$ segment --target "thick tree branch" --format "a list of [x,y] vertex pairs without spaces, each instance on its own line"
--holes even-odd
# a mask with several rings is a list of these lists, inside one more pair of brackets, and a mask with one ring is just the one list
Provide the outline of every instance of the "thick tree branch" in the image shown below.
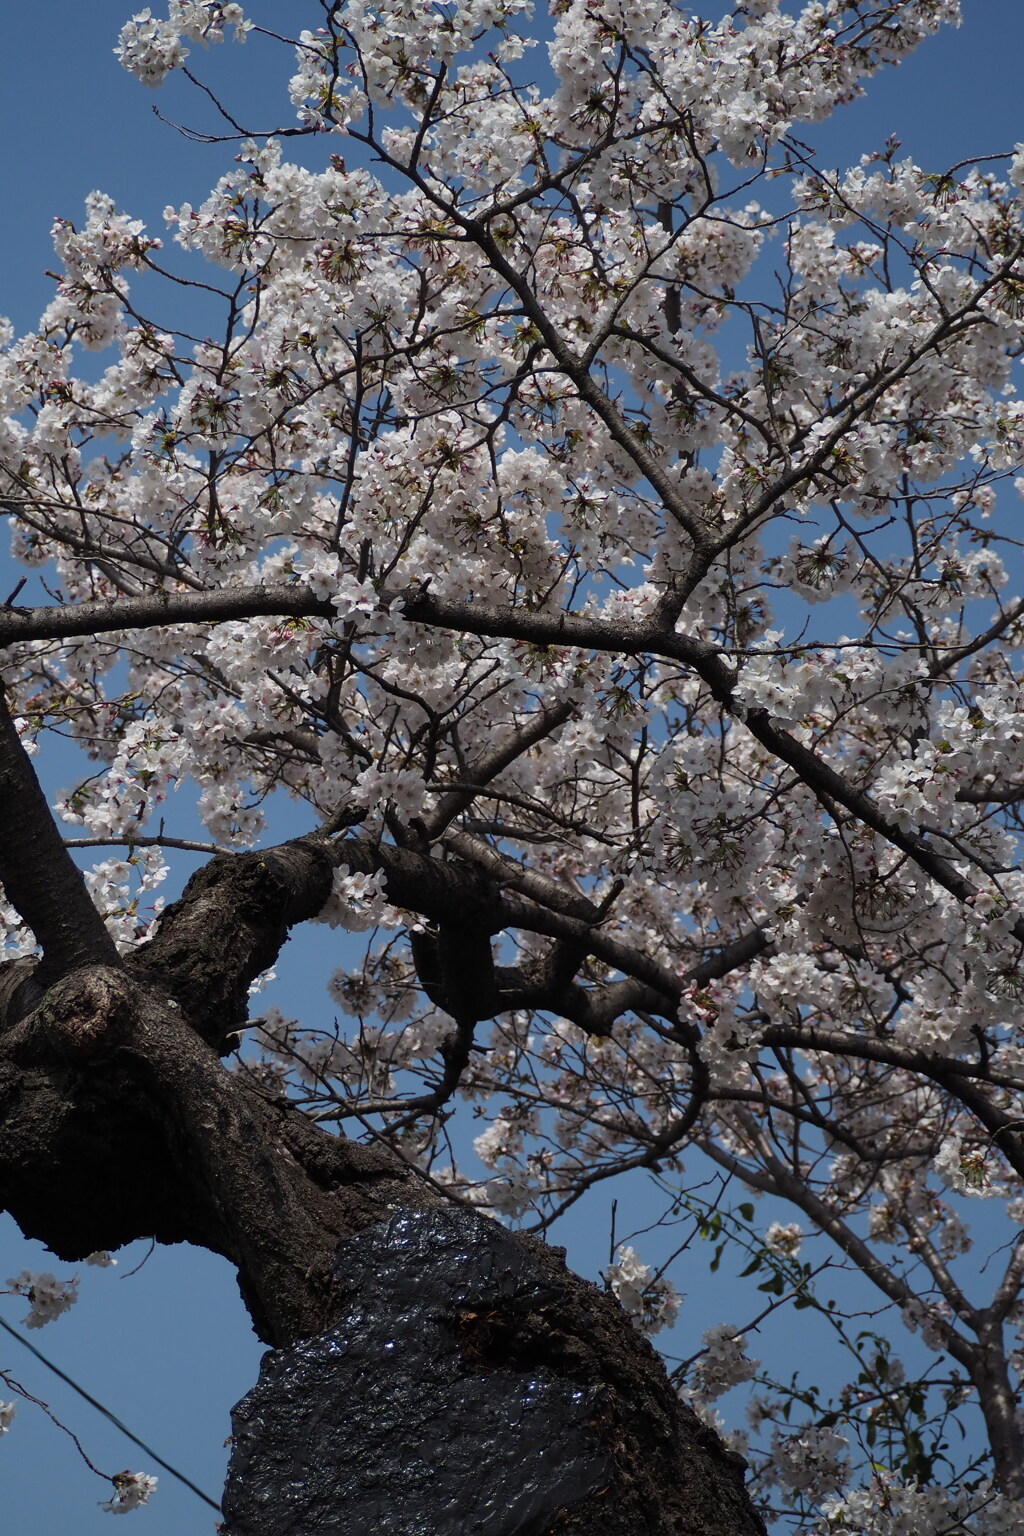
[[248,1019],[248,985],[275,962],[291,926],[318,914],[330,894],[334,864],[320,839],[315,835],[256,853],[220,855],[191,876],[180,899],[163,912],[152,938],[133,955],[129,964],[136,975],[158,977],[169,987],[199,1034],[216,1049]]
[[96,963],[115,967],[120,964],[116,947],[86,889],[84,878],[66,850],[10,713],[0,684],[0,880],[7,898],[31,929],[44,954],[36,978],[44,986],[77,967]]
[[463,832],[456,832],[445,837],[444,846],[469,863],[487,872],[500,887],[518,891],[541,906],[587,923],[595,923],[599,916],[598,905],[582,893],[566,887],[543,873],[525,867],[493,847],[482,838]]

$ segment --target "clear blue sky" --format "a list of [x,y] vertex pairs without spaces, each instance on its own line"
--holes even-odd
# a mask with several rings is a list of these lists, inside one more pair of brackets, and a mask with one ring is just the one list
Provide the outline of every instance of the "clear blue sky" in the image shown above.
[[[30,328],[51,292],[49,228],[55,214],[79,220],[85,194],[98,187],[160,234],[165,204],[200,200],[231,160],[232,148],[192,145],[155,117],[151,107],[192,125],[211,121],[183,80],[151,94],[122,72],[111,54],[118,30],[131,8],[120,0],[51,0],[44,6],[7,5],[0,26],[0,138],[6,158],[0,194],[0,310],[21,330]],[[255,1379],[261,1347],[252,1335],[228,1265],[210,1255],[183,1248],[154,1252],[136,1276],[124,1278],[146,1249],[136,1244],[112,1271],[82,1270],[82,1298],[74,1312],[28,1337],[161,1453],[217,1498],[220,1493],[230,1406]],[[1002,152],[1024,137],[1019,61],[1024,57],[1023,0],[965,0],[965,25],[927,44],[908,64],[875,80],[867,100],[845,109],[838,120],[805,132],[833,164],[849,162],[893,133],[926,169],[938,171],[967,155]],[[70,1441],[27,1404],[0,1445],[0,1499],[4,1528],[31,1536],[91,1536],[111,1529],[96,1505],[108,1492],[82,1465]],[[161,1470],[44,1370],[15,1340],[0,1332],[0,1362],[79,1434],[92,1459],[107,1469]],[[256,41],[241,52],[229,44],[191,61],[247,109],[251,125],[265,128],[290,122],[279,52]],[[698,1255],[676,1281],[687,1294],[677,1348],[689,1354],[704,1327],[723,1319],[741,1323],[757,1309],[725,1275],[709,1279]],[[153,1506],[129,1517],[144,1536],[176,1536],[212,1530],[213,1513],[163,1473]],[[592,1275],[607,1258],[607,1211],[581,1211],[555,1239],[570,1244],[570,1263]],[[0,1219],[0,1282],[24,1267],[69,1272]],[[246,12],[269,27],[316,26],[320,8],[300,0],[254,0]],[[293,980],[276,998],[288,1013],[311,1016],[323,1008],[322,992]],[[17,1324],[26,1305],[0,1297],[0,1317]],[[623,1207],[639,1200],[636,1186],[623,1199]]]

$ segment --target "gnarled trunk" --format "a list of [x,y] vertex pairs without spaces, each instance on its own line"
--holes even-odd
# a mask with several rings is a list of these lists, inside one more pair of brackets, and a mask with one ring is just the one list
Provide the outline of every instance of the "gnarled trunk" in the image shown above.
[[199,872],[163,919],[155,939],[123,964],[82,964],[41,988],[34,961],[15,961],[0,973],[0,1192],[21,1227],[68,1261],[145,1236],[206,1246],[236,1264],[243,1296],[259,1335],[271,1344],[258,1385],[236,1411],[236,1440],[224,1509],[230,1536],[271,1536],[278,1532],[571,1532],[753,1536],[763,1528],[744,1495],[742,1466],[677,1398],[653,1349],[637,1335],[614,1300],[566,1270],[561,1251],[517,1235],[454,1202],[386,1150],[363,1146],[315,1127],[290,1102],[224,1066],[217,1048],[244,1021],[246,980],[271,961],[289,925],[323,903],[330,873],[316,842],[309,840],[267,853],[218,859]]

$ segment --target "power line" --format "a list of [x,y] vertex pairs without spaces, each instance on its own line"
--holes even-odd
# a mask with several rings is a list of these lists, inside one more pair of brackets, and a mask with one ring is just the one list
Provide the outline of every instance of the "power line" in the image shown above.
[[168,1473],[188,1488],[219,1514],[221,1510],[220,1505],[204,1492],[186,1476],[169,1464],[146,1443],[136,1435],[109,1410],[80,1386],[69,1376],[45,1356],[0,1316],[0,1326],[28,1350],[51,1371],[74,1390],[81,1397],[109,1420],[115,1427],[140,1448],[155,1462]]

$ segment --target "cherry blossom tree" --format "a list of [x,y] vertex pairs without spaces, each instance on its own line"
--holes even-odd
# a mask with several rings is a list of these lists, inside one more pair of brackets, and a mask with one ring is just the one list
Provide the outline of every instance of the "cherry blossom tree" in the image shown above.
[[[218,134],[236,158],[205,202],[166,210],[172,251],[96,192],[80,225],[57,221],[57,292],[32,336],[4,338],[0,499],[26,579],[1,608],[0,864],[7,961],[0,975],[0,1196],[23,1228],[70,1262],[144,1235],[203,1244],[232,1260],[258,1333],[284,1353],[346,1319],[360,1254],[436,1255],[464,1375],[540,1371],[582,1438],[573,1493],[552,1482],[529,1530],[755,1533],[761,1509],[802,1531],[1009,1532],[1024,1520],[1019,1382],[1024,1268],[1021,805],[1024,800],[1023,603],[1011,481],[1024,458],[1024,410],[1014,385],[1024,329],[1024,148],[927,172],[884,145],[847,170],[820,166],[805,140],[826,116],[957,14],[956,0],[745,0],[717,24],[666,0],[556,0],[546,21],[524,0],[322,0],[284,49],[294,118],[274,132],[222,101]],[[595,1291],[534,1238],[598,1183],[648,1168],[707,1235],[746,1251],[769,1305],[819,1306],[802,1234],[820,1233],[935,1361],[915,1375],[889,1333],[847,1334],[857,1371],[832,1399],[759,1373],[742,1327],[725,1320],[670,1379],[643,1337],[673,1321],[673,1276],[625,1241]],[[369,935],[329,983],[337,1022],[327,1030],[250,1002],[297,923]],[[172,0],[166,21],[141,12],[121,31],[121,62],[152,88],[209,42],[254,32],[241,7]],[[51,807],[34,773],[53,735],[73,738],[92,758],[89,775]],[[761,1232],[751,1205],[708,1207],[685,1184],[692,1157],[786,1213]],[[199,291],[223,310],[215,340],[144,310],[136,293]],[[487,1272],[527,1273],[523,1286],[459,1300],[450,1266],[498,1239]],[[1003,1217],[982,1273],[963,1271],[971,1210]],[[722,1446],[714,1401],[750,1381],[749,1429]],[[277,1530],[246,1513],[245,1482],[259,1456],[235,1474],[226,1531]],[[179,850],[204,856],[176,902],[156,894]],[[974,1412],[986,1439],[954,1462],[949,1426]],[[59,1310],[60,1283],[21,1276],[20,1289]],[[115,1509],[148,1495],[135,1481],[115,1489]]]

